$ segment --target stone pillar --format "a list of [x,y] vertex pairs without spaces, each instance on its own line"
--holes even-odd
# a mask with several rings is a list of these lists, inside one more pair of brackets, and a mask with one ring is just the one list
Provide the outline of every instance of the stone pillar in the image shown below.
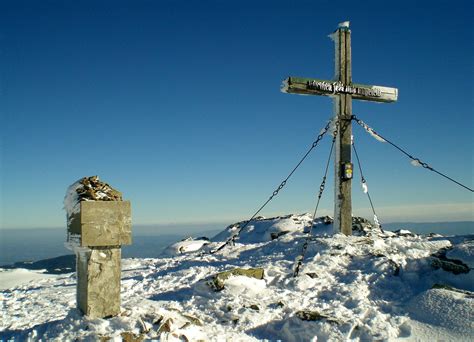
[[86,315],[93,318],[102,318],[116,315],[120,313],[121,246],[131,244],[131,209],[129,201],[81,201],[79,212],[73,214],[68,220],[68,243],[73,246],[76,256],[77,282],[77,307]]

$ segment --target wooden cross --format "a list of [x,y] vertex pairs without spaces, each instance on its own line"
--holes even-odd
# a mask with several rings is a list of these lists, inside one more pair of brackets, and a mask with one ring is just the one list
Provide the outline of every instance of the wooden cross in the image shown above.
[[398,94],[398,89],[379,86],[356,84],[352,83],[351,54],[351,32],[349,28],[349,22],[343,22],[331,36],[335,43],[335,80],[331,81],[296,77],[290,77],[285,80],[282,88],[282,92],[305,95],[323,95],[333,97],[335,118],[339,120],[339,132],[336,139],[335,160],[335,202],[334,225],[336,230],[346,235],[352,235],[352,211],[351,188],[352,169],[351,156],[352,134],[352,99],[380,102],[393,102],[397,100]]

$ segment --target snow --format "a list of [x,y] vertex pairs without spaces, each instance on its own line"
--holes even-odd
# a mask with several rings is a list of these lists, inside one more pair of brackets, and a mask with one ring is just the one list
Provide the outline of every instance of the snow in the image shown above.
[[338,24],[339,29],[340,28],[349,28],[350,22],[351,21],[345,21]]
[[360,120],[359,123],[364,129],[368,133],[378,141],[381,142],[386,142],[386,140],[379,135],[378,134],[378,133],[365,123]]
[[441,326],[460,334],[469,334],[474,332],[474,298],[465,299],[465,295],[452,291],[448,291],[440,289],[431,289],[415,297],[408,305],[408,310],[413,318],[431,325]]
[[373,217],[374,222],[374,226],[377,228],[380,228],[380,220],[379,222],[378,217],[375,213]]
[[[188,239],[172,245],[165,256],[153,259],[124,259],[122,263],[122,312],[119,316],[105,319],[92,319],[82,316],[75,308],[75,273],[52,276],[24,270],[6,271],[17,275],[34,273],[41,278],[31,278],[29,283],[2,282],[1,301],[0,340],[99,340],[103,338],[120,341],[124,335],[164,341],[258,341],[262,340],[303,341],[412,341],[427,340],[472,341],[474,337],[474,285],[473,272],[454,274],[432,265],[433,254],[447,250],[446,258],[456,259],[472,268],[474,248],[474,236],[457,237],[423,236],[403,231],[383,232],[364,223],[350,237],[334,233],[330,218],[320,218],[315,222],[303,264],[298,277],[293,277],[294,260],[300,253],[312,221],[309,213],[267,219],[259,218],[244,229],[235,244],[211,255],[201,252],[215,249],[239,229],[239,223],[228,227],[209,241],[205,239]],[[264,268],[264,279],[256,279],[240,275],[228,277],[222,291],[215,291],[208,284],[217,273],[238,268],[260,268]],[[302,312],[316,313],[317,320],[302,320]]]
[[364,193],[366,194],[368,191],[368,186],[366,182],[365,181],[361,183],[362,188]]
[[121,193],[110,187],[108,184],[101,181],[98,176],[92,176],[90,177],[84,177],[75,182],[67,188],[65,197],[64,198],[64,208],[67,214],[68,224],[70,224],[74,218],[73,215],[79,213],[80,209],[80,201],[93,201],[95,200],[100,201],[104,200],[111,201],[115,201],[122,200]]
[[171,256],[188,253],[197,251],[201,249],[205,245],[209,243],[209,240],[203,239],[194,239],[190,237],[183,240],[173,244],[168,247],[163,251],[162,256]]
[[465,241],[456,245],[446,253],[446,257],[453,259],[457,259],[461,260],[471,268],[471,269],[474,268],[474,240],[469,240],[471,241]]
[[75,182],[68,187],[64,200],[64,209],[67,213],[67,217],[70,218],[75,214],[79,213],[80,209],[79,202],[80,204],[79,198],[79,194],[78,196],[77,190],[83,186],[80,182],[82,178],[81,179]]
[[42,270],[36,271],[29,270],[25,269],[20,268],[7,270],[0,269],[0,290],[5,290],[10,288],[17,287],[21,286],[33,281],[37,282],[43,279],[53,278],[57,277],[54,275],[44,274]]

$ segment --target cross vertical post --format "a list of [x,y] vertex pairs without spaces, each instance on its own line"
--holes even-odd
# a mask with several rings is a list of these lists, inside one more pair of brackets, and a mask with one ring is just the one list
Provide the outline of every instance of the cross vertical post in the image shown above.
[[285,93],[304,95],[319,95],[332,97],[334,105],[334,117],[339,126],[335,144],[335,190],[334,221],[335,231],[348,235],[352,235],[352,205],[351,188],[353,167],[351,161],[352,135],[352,99],[383,103],[391,103],[398,100],[398,89],[382,86],[358,84],[352,82],[351,51],[351,33],[348,21],[340,24],[338,29],[330,36],[335,41],[335,79],[331,80],[297,77],[289,77],[284,80],[281,91]]
[[[352,113],[352,98],[351,94],[345,93],[341,93],[334,97],[334,110],[335,118],[339,123],[339,131],[336,138],[335,149],[335,215],[334,220],[335,230],[347,235],[352,235],[352,211],[351,190],[352,180],[344,173],[352,171],[346,169],[352,167],[351,161],[352,127],[351,123]],[[346,27],[340,27],[334,32],[333,37],[335,44],[335,80],[340,83],[343,87],[352,85],[351,55],[351,31]]]

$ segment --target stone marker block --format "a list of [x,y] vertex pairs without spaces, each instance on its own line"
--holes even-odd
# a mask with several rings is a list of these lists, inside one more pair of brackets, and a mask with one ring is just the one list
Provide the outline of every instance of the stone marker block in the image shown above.
[[78,248],[76,255],[78,284],[77,285],[77,298],[78,308],[86,315],[92,318],[101,318],[118,315],[120,312],[120,289],[121,267],[121,251],[120,247],[114,248],[110,248],[93,247],[92,249],[86,248]]
[[80,212],[73,215],[68,226],[68,230],[69,234],[80,235],[80,246],[85,247],[116,246],[132,244],[131,231],[131,206],[129,201],[82,201],[80,204]]

